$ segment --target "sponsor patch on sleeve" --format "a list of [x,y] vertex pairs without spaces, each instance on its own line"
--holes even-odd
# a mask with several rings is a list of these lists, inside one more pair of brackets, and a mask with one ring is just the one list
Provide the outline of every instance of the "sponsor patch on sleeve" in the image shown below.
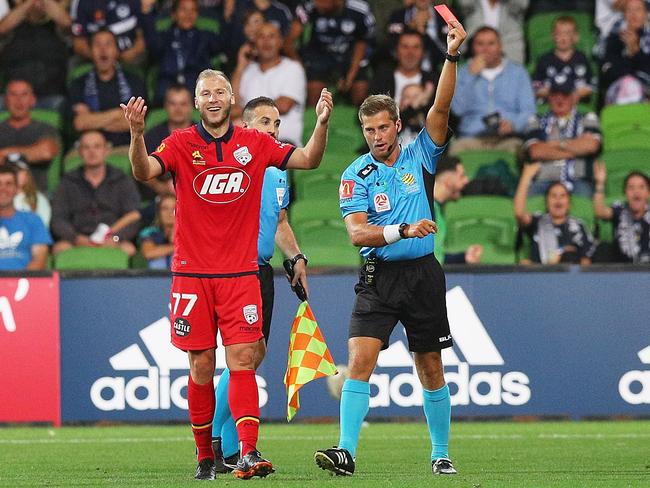
[[339,190],[339,195],[340,199],[347,199],[352,198],[354,192],[355,180],[347,180],[343,179],[341,183]]

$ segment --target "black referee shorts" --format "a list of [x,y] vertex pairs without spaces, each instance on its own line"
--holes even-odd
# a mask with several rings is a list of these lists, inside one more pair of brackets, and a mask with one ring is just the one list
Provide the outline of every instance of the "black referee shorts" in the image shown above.
[[265,341],[268,345],[274,302],[274,273],[271,265],[259,265],[259,277],[262,302],[262,307],[263,325],[262,330]]
[[413,352],[423,352],[438,351],[453,346],[447,315],[446,302],[446,283],[443,270],[433,254],[416,259],[400,261],[378,261],[374,267],[374,277],[368,281],[369,270],[365,264],[360,271],[360,279],[355,288],[356,298],[350,322],[349,337],[374,337],[383,341],[383,349],[388,347],[391,333],[398,321],[404,325],[409,345],[409,350]]

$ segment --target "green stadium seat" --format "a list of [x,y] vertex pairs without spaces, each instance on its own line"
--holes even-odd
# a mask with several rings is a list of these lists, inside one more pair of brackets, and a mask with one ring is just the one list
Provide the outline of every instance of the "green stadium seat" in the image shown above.
[[73,81],[82,76],[90,72],[93,68],[93,64],[89,62],[85,62],[78,65],[69,70],[67,74],[67,84],[70,85]]
[[[146,118],[145,123],[146,125],[145,130],[148,130],[162,123],[167,121],[167,116],[166,112],[164,108],[157,108],[159,109],[154,109],[148,112]],[[200,119],[200,114],[198,110],[194,109],[192,115],[192,120],[197,123]],[[147,148],[150,151],[156,148]]]
[[473,179],[480,168],[485,165],[491,165],[495,163],[499,160],[506,162],[515,175],[519,174],[515,155],[507,151],[489,150],[463,151],[456,154],[456,155],[461,161],[467,175],[470,179]]
[[308,199],[294,202],[289,209],[289,220],[292,226],[302,222],[315,220],[326,221],[332,220],[342,222],[338,198],[330,198],[321,200]]
[[148,262],[141,253],[139,250],[135,255],[131,257],[130,262],[130,266],[128,266],[132,269],[148,269]]
[[580,36],[577,48],[585,53],[588,58],[591,58],[592,49],[596,41],[595,33],[593,28],[594,24],[593,17],[591,14],[585,12],[567,11],[558,11],[556,12],[546,12],[533,15],[526,23],[526,38],[529,51],[529,61],[530,65],[534,66],[541,55],[554,49],[554,45],[552,37],[552,28],[554,20],[558,17],[563,16],[571,16],[576,22]]
[[650,103],[638,103],[640,104],[618,105],[612,105],[604,107],[601,113],[601,127],[603,135],[604,145],[604,150],[608,152],[616,150],[629,149],[650,149]]
[[[129,158],[127,154],[112,153],[107,156],[106,163],[120,170],[126,174],[131,176],[131,166]],[[63,165],[63,172],[66,173],[80,167],[82,163],[80,155],[76,152],[65,157]]]
[[[221,25],[217,19],[211,17],[199,16],[196,23],[196,29],[211,32],[218,34],[221,30]],[[172,22],[171,16],[163,16],[156,19],[155,26],[157,32],[163,32],[171,28]]]
[[342,220],[315,220],[303,221],[291,225],[301,249],[309,258],[311,266],[356,267],[360,265],[361,259],[357,249],[352,245]]
[[650,167],[650,148],[645,149],[623,149],[607,151],[602,155],[602,160],[606,163],[608,177],[606,187],[606,196],[613,198],[624,199],[624,194],[623,183],[625,178],[631,171],[638,170],[647,172]]
[[302,171],[303,175],[295,180],[295,196],[297,201],[308,199],[311,200],[334,200],[338,201],[338,190],[340,183],[340,177],[337,173],[320,171]]
[[481,244],[484,248],[484,256],[482,260],[483,264],[515,264],[514,247],[516,231],[516,223],[513,215],[512,200],[508,198],[495,196],[471,196],[463,198],[456,202],[449,202],[445,207],[445,217],[447,225],[445,248],[448,252],[463,252],[470,244]]
[[76,247],[62,252],[54,257],[54,268],[58,270],[82,270],[105,269],[129,269],[129,256],[118,248],[88,247]]

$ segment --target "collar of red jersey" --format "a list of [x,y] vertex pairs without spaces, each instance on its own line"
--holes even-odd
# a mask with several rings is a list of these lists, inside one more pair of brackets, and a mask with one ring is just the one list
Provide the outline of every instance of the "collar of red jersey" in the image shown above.
[[199,121],[196,125],[197,132],[205,142],[209,144],[213,142],[221,142],[228,143],[232,136],[234,131],[234,125],[230,122],[228,129],[224,135],[216,138],[211,135],[204,127],[202,121]]

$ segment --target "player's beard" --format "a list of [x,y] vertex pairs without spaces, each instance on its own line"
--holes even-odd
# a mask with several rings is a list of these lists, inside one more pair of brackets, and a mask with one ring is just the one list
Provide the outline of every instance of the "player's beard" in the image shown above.
[[221,111],[217,112],[217,117],[214,116],[212,112],[209,112],[206,108],[204,113],[201,117],[206,128],[217,129],[221,127],[225,124],[229,123],[231,109],[231,105],[221,107]]

